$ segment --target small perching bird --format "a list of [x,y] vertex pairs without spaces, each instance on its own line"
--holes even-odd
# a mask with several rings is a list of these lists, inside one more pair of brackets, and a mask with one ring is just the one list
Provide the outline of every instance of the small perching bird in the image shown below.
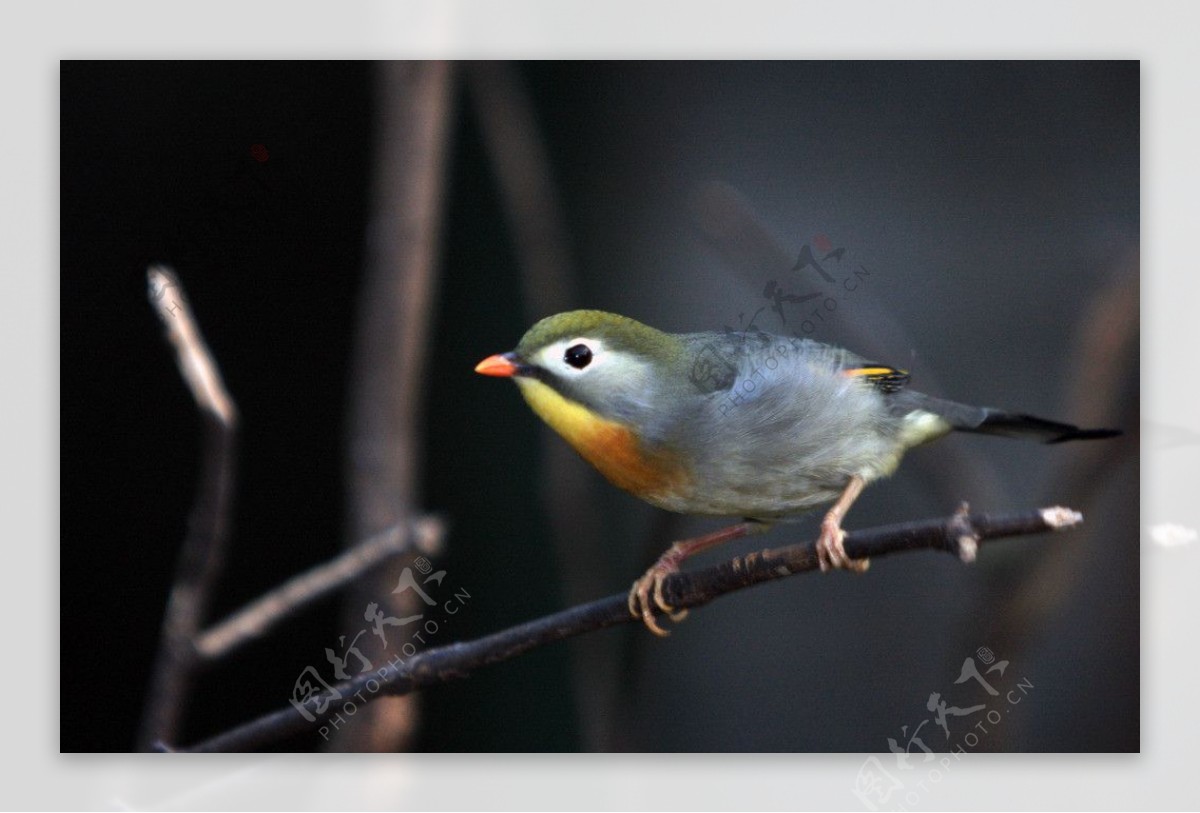
[[713,546],[763,530],[778,520],[833,502],[823,519],[816,548],[821,569],[867,570],[868,561],[847,558],[841,521],[866,484],[892,473],[907,450],[956,430],[1028,438],[1050,443],[1115,436],[1118,430],[1087,430],[1026,415],[941,400],[908,389],[907,372],[868,361],[846,350],[809,340],[758,332],[668,334],[622,316],[591,309],[557,314],[535,323],[513,351],[488,357],[476,366],[476,373],[514,378],[529,406],[613,484],[660,508],[686,514],[744,517],[742,522],[707,535],[677,542],[631,587],[630,612],[658,635],[668,634],[655,621],[651,601],[678,622],[683,617],[664,601],[662,583],[688,557]]

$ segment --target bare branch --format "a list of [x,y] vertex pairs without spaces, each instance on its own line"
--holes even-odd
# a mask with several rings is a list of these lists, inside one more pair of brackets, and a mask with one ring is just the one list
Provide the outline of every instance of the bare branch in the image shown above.
[[[368,701],[381,697],[407,694],[417,689],[464,677],[481,667],[507,660],[548,643],[624,623],[641,623],[629,615],[626,594],[622,593],[534,620],[470,642],[451,644],[422,651],[401,663],[365,673],[335,687],[341,697],[357,696]],[[921,549],[945,550],[965,560],[985,540],[1068,529],[1082,522],[1082,515],[1070,509],[1055,507],[1002,516],[971,515],[961,511],[949,518],[850,532],[845,539],[845,550],[853,560]],[[703,570],[670,576],[664,584],[665,600],[679,609],[699,607],[723,595],[758,584],[819,569],[813,542],[751,553]],[[291,705],[195,745],[189,751],[244,751],[304,732],[312,724]],[[318,723],[340,712],[331,693],[311,698],[303,705]]]
[[139,748],[148,749],[153,742],[176,739],[184,711],[195,659],[192,643],[203,622],[211,589],[220,569],[228,533],[234,487],[237,409],[224,384],[218,367],[207,347],[178,278],[167,266],[151,266],[147,273],[150,299],[176,352],[178,367],[204,419],[203,468],[162,627],[160,647],[153,672],[139,738]]
[[284,619],[320,598],[351,582],[375,566],[401,553],[417,552],[432,556],[440,551],[445,529],[442,521],[434,517],[422,517],[409,524],[397,524],[383,532],[361,542],[334,559],[295,577],[243,607],[199,635],[193,644],[200,662],[209,663],[227,656],[245,644],[262,637]]
[[[447,149],[453,118],[453,65],[443,62],[389,62],[379,65],[377,92],[379,123],[376,138],[376,168],[363,283],[360,290],[349,407],[347,463],[348,531],[347,546],[418,513],[421,411],[427,386],[426,359],[436,301],[438,248],[441,231]],[[336,737],[331,747],[345,751],[392,751],[405,748],[416,729],[417,711],[408,700],[396,700],[364,710],[369,722]],[[395,615],[411,615],[411,596],[387,594],[404,563],[394,560],[354,589],[386,595],[384,602]],[[362,604],[352,592],[347,606],[358,608]],[[375,656],[374,641],[363,644],[367,655]]]
[[231,431],[236,429],[237,419],[236,407],[225,386],[217,364],[205,342],[192,312],[182,285],[173,270],[163,264],[148,267],[147,278],[151,303],[167,330],[167,337],[176,351],[180,371],[198,406]]

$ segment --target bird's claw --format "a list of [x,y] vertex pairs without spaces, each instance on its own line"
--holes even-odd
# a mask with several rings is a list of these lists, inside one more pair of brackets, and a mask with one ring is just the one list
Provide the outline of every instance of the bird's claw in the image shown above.
[[669,632],[658,624],[652,608],[656,606],[670,617],[673,622],[682,622],[687,616],[688,610],[677,610],[667,603],[663,595],[664,580],[670,575],[678,571],[678,565],[659,561],[632,585],[628,598],[628,606],[631,616],[641,619],[647,628],[653,633],[661,637],[669,636]]
[[845,532],[837,523],[823,522],[821,532],[816,544],[816,549],[820,571],[826,572],[832,569],[846,569],[861,574],[869,569],[869,559],[852,559],[846,554],[844,546]]

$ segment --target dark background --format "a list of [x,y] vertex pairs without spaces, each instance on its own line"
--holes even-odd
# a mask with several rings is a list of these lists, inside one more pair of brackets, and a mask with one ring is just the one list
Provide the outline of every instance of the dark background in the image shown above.
[[[1135,269],[1139,235],[1139,68],[1137,63],[538,63],[513,66],[528,93],[556,183],[580,302],[680,332],[746,324],[789,330],[761,294],[769,278],[798,294],[820,286],[817,276],[754,264],[756,254],[722,239],[720,201],[735,196],[788,257],[825,239],[872,272],[859,294],[839,296],[837,315],[810,336],[854,345],[913,371],[915,385],[935,394],[1073,421],[1072,385],[1085,373],[1072,349],[1095,296]],[[131,750],[168,590],[196,484],[200,423],[146,297],[145,266],[158,260],[174,264],[242,415],[235,528],[212,610],[215,619],[342,548],[349,367],[375,146],[375,66],[370,63],[63,63],[61,74],[61,750]],[[421,749],[478,751],[641,750],[877,751],[924,719],[931,691],[963,707],[980,699],[953,683],[964,659],[985,645],[1010,662],[1005,687],[1024,676],[1036,689],[982,750],[1132,751],[1139,745],[1137,366],[1134,357],[1103,359],[1123,371],[1114,390],[1093,395],[1114,404],[1130,450],[1081,475],[1087,526],[1070,538],[1016,540],[984,551],[974,568],[928,552],[878,561],[866,578],[802,576],[717,601],[660,642],[634,626],[543,649],[424,694]],[[510,385],[471,374],[480,357],[513,347],[525,328],[519,264],[470,95],[460,81],[455,90],[433,348],[425,397],[422,503],[452,523],[443,567],[473,595],[453,638],[473,637],[562,607],[572,591],[543,511],[541,426]],[[958,436],[914,453],[896,476],[869,489],[846,521],[851,528],[944,514],[965,498],[980,510],[1012,510],[1067,501],[1061,476],[1087,451]],[[200,680],[187,718],[186,743],[286,704],[295,677],[343,633],[336,598],[314,606]],[[712,527],[714,522],[669,519],[584,472],[599,508],[603,594],[622,591],[673,537]],[[1040,569],[1058,599],[1052,610],[997,632]],[[601,662],[612,691],[599,699],[580,687],[578,663]],[[967,460],[982,482],[938,480],[939,460]],[[765,538],[778,545],[813,533],[815,518]],[[1073,551],[1059,572],[1039,554],[1049,544]],[[315,734],[279,744],[288,751],[319,747]],[[944,747],[932,723],[923,730],[930,747]]]

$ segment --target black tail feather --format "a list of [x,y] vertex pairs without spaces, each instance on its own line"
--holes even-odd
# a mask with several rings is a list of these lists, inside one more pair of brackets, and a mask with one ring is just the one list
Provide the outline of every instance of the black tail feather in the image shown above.
[[1082,429],[1073,425],[998,409],[972,406],[929,396],[908,390],[891,395],[889,403],[895,414],[905,415],[918,410],[935,414],[943,418],[955,429],[960,431],[1027,439],[1048,443],[1109,438],[1121,435],[1122,431],[1115,429]]
[[975,426],[955,426],[960,430],[979,433],[1038,440],[1045,443],[1052,444],[1070,441],[1111,438],[1122,434],[1121,430],[1113,429],[1082,429],[1070,424],[1062,423],[1023,414],[1005,412],[1001,410],[985,409],[983,419]]

